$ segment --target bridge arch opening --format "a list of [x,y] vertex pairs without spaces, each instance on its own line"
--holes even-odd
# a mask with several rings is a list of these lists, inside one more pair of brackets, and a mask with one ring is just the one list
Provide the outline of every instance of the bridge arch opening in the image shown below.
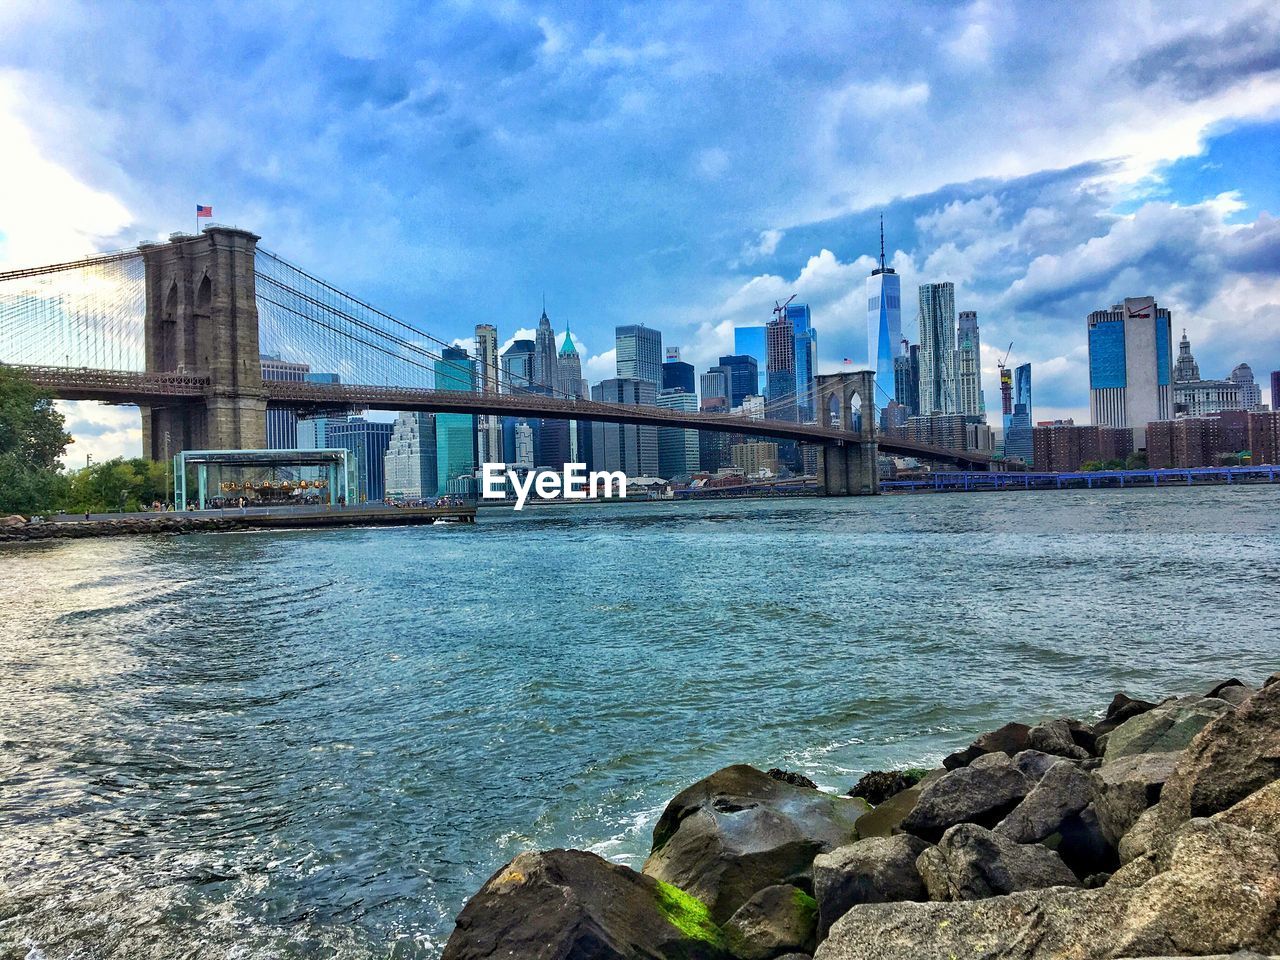
[[170,284],[164,302],[158,327],[158,336],[157,357],[160,371],[170,371],[178,368],[178,287],[175,279]]

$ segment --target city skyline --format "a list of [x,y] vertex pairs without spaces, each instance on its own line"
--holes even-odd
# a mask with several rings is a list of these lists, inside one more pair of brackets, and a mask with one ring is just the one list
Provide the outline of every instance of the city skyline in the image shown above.
[[[998,396],[997,362],[1012,339],[1011,364],[1034,363],[1038,413],[1088,420],[1087,353],[1080,317],[1129,296],[1154,294],[1194,336],[1205,377],[1221,378],[1248,361],[1264,389],[1280,361],[1280,195],[1267,161],[1277,143],[1280,74],[1263,52],[1278,45],[1280,21],[1262,4],[1203,14],[1190,5],[1166,7],[1158,22],[1142,11],[1085,4],[1059,13],[1051,30],[1030,4],[996,11],[974,4],[952,8],[904,7],[899,25],[870,24],[851,10],[806,21],[797,13],[768,10],[739,22],[678,7],[666,18],[643,18],[632,7],[572,12],[554,5],[440,12],[434,32],[417,31],[413,11],[392,6],[354,21],[338,13],[300,14],[286,26],[246,7],[196,17],[102,11],[90,21],[71,12],[19,5],[0,13],[0,65],[6,69],[0,120],[23,196],[0,195],[0,265],[37,264],[189,230],[192,203],[212,203],[216,219],[262,232],[265,244],[403,317],[427,323],[446,294],[459,302],[436,332],[466,342],[477,323],[496,325],[502,342],[535,327],[543,290],[557,327],[570,321],[588,382],[614,375],[613,327],[633,323],[657,325],[700,372],[734,352],[733,325],[768,322],[773,304],[794,293],[812,307],[820,373],[866,361],[865,279],[878,262],[880,213],[885,214],[886,260],[903,282],[903,336],[918,343],[912,295],[921,282],[955,282],[957,310],[976,310],[982,323],[982,390]],[[136,414],[119,408],[71,405],[72,460],[137,451]],[[162,49],[174,68],[222,60],[226,84],[210,91],[131,83],[127,77],[153,75]],[[745,54],[780,36],[807,62],[803,72]],[[762,128],[806,146],[764,159],[757,142]],[[968,133],[973,129],[1000,129],[1000,151]],[[269,88],[308,95],[248,98],[238,93]],[[1070,76],[1073,97],[1047,96]],[[1123,53],[1099,38],[1127,36]],[[501,90],[484,103],[469,90]]]

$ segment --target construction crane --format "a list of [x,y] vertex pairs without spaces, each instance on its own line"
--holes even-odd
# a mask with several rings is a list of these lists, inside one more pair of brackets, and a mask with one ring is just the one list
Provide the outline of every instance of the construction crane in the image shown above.
[[1007,361],[1012,349],[1013,342],[1011,341],[1004,357],[998,363],[1000,386],[1002,401],[1002,412],[1006,417],[1012,414],[1013,410],[1012,395],[1013,384],[1011,371],[1007,368]]
[[782,316],[787,306],[798,296],[794,294],[783,303],[778,303],[775,299],[775,307],[773,311],[776,318],[781,319]]

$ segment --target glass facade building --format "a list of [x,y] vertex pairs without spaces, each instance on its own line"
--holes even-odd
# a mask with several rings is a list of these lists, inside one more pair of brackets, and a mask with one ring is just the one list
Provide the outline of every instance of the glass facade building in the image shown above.
[[1133,449],[1145,449],[1146,425],[1151,422],[1173,419],[1174,412],[1172,380],[1173,364],[1171,314],[1150,296],[1126,299],[1107,310],[1094,311],[1087,316],[1091,416],[1094,425],[1127,428],[1133,432]]
[[794,352],[797,418],[802,422],[815,421],[814,380],[816,357],[816,332],[812,326],[810,309],[807,304],[792,302],[785,307],[787,319],[792,323],[794,334]]
[[354,464],[356,483],[352,491],[353,502],[370,502],[383,500],[385,496],[385,457],[393,431],[393,423],[370,421],[358,416],[342,421],[330,421],[327,430],[328,447],[345,448]]
[[661,373],[662,377],[661,386],[662,391],[673,390],[679,390],[692,395],[696,394],[694,365],[678,360],[664,362]]
[[753,356],[742,354],[720,356],[718,367],[712,368],[725,374],[727,379],[729,407],[737,407],[741,405],[746,396],[759,395],[759,364]]
[[534,382],[534,359],[536,351],[535,341],[527,339],[516,339],[501,356],[502,375],[504,391],[509,392],[528,389]]
[[[657,426],[591,422],[593,469],[610,471],[621,470],[630,478],[658,475],[658,445]],[[656,405],[657,391],[654,382],[633,378],[613,378],[591,387],[592,399],[600,402]]]
[[663,357],[661,332],[643,325],[625,325],[616,327],[616,373],[618,379],[637,379],[646,381],[660,387],[662,380],[662,369]]
[[[269,407],[266,412],[266,449],[298,449],[298,419],[296,413],[289,409]],[[262,355],[260,359],[263,380],[302,382],[306,380],[310,369],[308,364],[284,361],[276,356]]]
[[1029,465],[1033,465],[1033,416],[1031,386],[1031,363],[1026,363],[1017,367],[1013,373],[1013,409],[1006,419],[1004,426],[1004,444],[1006,457],[1016,457]]
[[758,378],[756,388],[750,393],[764,397],[767,391],[767,352],[766,329],[763,325],[734,327],[734,351],[736,355],[752,357],[756,362]]
[[[688,429],[661,427],[658,431],[659,476],[665,479],[687,478],[700,468],[700,454],[699,431]],[[657,405],[665,409],[689,412],[697,412],[698,400],[695,394],[677,389],[662,391],[657,397]]]
[[882,248],[880,264],[866,280],[868,348],[868,367],[876,373],[876,407],[883,407],[896,394],[895,359],[902,355],[900,278],[893,269],[886,267]]
[[[477,465],[476,416],[464,414],[437,414],[436,419],[437,459],[437,487],[440,492],[455,493],[474,493],[474,478]],[[473,364],[467,351],[454,347],[444,347],[435,363],[435,384],[438,389],[466,391],[474,391],[475,379]]]

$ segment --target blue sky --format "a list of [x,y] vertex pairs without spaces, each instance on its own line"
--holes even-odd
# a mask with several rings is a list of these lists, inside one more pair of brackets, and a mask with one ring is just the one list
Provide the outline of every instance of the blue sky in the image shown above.
[[[593,381],[611,373],[613,325],[644,321],[701,367],[732,347],[732,324],[765,321],[775,300],[795,293],[812,305],[822,370],[865,357],[864,286],[881,211],[905,294],[922,281],[954,280],[958,309],[977,309],[982,326],[987,404],[997,405],[996,362],[1013,340],[1012,361],[1034,363],[1036,416],[1087,415],[1084,314],[1126,296],[1153,294],[1189,332],[1204,375],[1222,376],[1243,359],[1262,377],[1280,365],[1280,18],[1265,4],[919,4],[822,4],[604,4],[48,3],[18,0],[0,8],[0,134],[7,170],[0,189],[0,265],[42,263],[190,229],[195,202],[213,203],[217,220],[254,229],[266,247],[440,336],[467,339],[475,322],[495,322],[504,339],[535,324],[543,293],[556,326],[571,322]],[[77,454],[137,450],[136,413],[81,405],[72,408]]]

